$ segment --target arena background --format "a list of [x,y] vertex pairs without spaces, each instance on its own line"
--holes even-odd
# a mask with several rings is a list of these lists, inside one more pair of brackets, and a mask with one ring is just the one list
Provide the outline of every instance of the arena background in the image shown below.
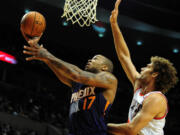
[[[71,94],[70,89],[59,81],[48,67],[43,63],[38,61],[26,62],[25,59],[26,56],[22,53],[23,47],[26,43],[20,32],[20,21],[26,10],[31,10],[38,11],[44,15],[46,19],[47,25],[45,32],[40,41],[48,50],[56,56],[66,61],[77,65],[83,69],[88,59],[97,54],[103,54],[112,60],[115,68],[114,73],[119,81],[119,85],[117,94],[109,116],[109,122],[126,122],[128,110],[132,97],[132,87],[125,75],[117,58],[114,46],[113,39],[110,27],[109,20],[110,13],[114,6],[115,0],[108,1],[102,0],[98,2],[97,16],[100,22],[88,27],[81,28],[77,24],[73,25],[61,18],[63,11],[64,0],[2,0],[0,6],[0,51],[8,53],[16,57],[18,64],[11,64],[0,61],[0,134],[7,135],[13,134],[24,135],[38,135],[45,134],[49,135],[62,134],[67,135],[69,101]],[[132,59],[138,70],[149,62],[151,56],[158,55],[170,59],[174,64],[178,71],[180,70],[180,64],[179,62],[180,56],[179,52],[180,48],[180,23],[178,18],[180,17],[179,0],[123,0],[119,12],[120,14],[118,20],[123,34],[131,52]],[[180,130],[179,118],[180,108],[180,100],[179,84],[166,94],[169,102],[169,111],[165,128],[165,135],[177,134]],[[106,30],[100,34],[98,30]]]

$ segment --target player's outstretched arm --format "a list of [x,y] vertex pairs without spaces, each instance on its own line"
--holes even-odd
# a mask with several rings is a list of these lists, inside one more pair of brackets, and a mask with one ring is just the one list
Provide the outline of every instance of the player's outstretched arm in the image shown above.
[[42,46],[24,46],[24,50],[23,53],[29,55],[33,55],[30,57],[26,58],[27,61],[34,60],[40,60],[50,65],[53,65],[56,69],[58,73],[66,77],[67,79],[72,81],[81,83],[98,87],[113,89],[117,89],[115,88],[117,85],[117,80],[115,76],[110,73],[106,72],[102,72],[97,74],[92,73],[82,70],[76,66],[72,64],[66,62],[62,60],[55,57]]
[[128,78],[131,82],[133,85],[134,86],[136,78],[140,75],[139,74],[136,69],[132,62],[130,55],[130,53],[126,43],[122,34],[118,25],[117,19],[118,15],[118,9],[119,5],[121,2],[121,0],[117,0],[115,4],[114,10],[112,12],[110,18],[110,22],[112,30],[116,52],[119,60]]
[[70,87],[72,87],[72,81],[65,76],[64,77],[63,73],[60,72],[57,67],[52,64],[50,63],[52,62],[46,62],[46,63],[48,66],[54,73],[61,82]]
[[[70,80],[59,71],[61,70],[58,70],[56,66],[55,66],[42,55],[43,54],[48,55],[46,56],[51,55],[46,49],[44,49],[42,45],[40,47],[36,41],[40,41],[38,39],[34,39],[32,42],[31,40],[29,41],[28,42],[30,46],[31,47],[27,46],[24,46],[25,51],[24,49],[23,53],[25,54],[32,55],[31,57],[25,59],[27,60],[27,61],[35,59],[38,60],[45,62],[48,66],[54,73],[61,82],[70,87],[72,87],[72,81]],[[39,56],[37,58],[37,56],[39,52]]]

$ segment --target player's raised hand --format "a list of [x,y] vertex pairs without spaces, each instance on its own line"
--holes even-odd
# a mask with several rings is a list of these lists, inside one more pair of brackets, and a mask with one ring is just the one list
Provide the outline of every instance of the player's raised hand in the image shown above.
[[23,28],[20,29],[22,34],[24,38],[30,46],[32,46],[37,45],[37,44],[41,38],[43,34],[42,32],[41,35],[37,37],[31,37],[24,33],[22,29]]
[[42,32],[41,35],[37,37],[32,37],[24,33],[25,32],[21,29],[23,28],[20,28],[22,34],[25,40],[28,42],[31,40],[36,39],[37,44],[41,38],[43,34]]
[[118,10],[120,4],[122,0],[117,0],[115,4],[114,10],[111,12],[110,21],[110,23],[114,23],[117,22]]
[[33,38],[28,40],[28,44],[32,47],[35,46],[39,46],[38,43],[42,35],[41,33],[41,36],[37,37],[33,37]]
[[30,57],[26,58],[27,61],[36,60],[40,60],[44,62],[47,62],[48,60],[48,58],[51,54],[47,51],[48,50],[44,48],[43,45],[39,46],[39,45],[35,46],[24,46],[24,48],[23,53],[29,55],[33,55]]

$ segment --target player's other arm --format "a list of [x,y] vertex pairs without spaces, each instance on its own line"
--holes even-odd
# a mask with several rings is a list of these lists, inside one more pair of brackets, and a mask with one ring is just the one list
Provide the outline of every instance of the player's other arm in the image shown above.
[[132,62],[130,55],[130,54],[129,50],[125,41],[118,25],[117,19],[118,13],[118,8],[121,1],[122,0],[117,0],[115,4],[115,6],[114,10],[113,10],[110,18],[110,22],[112,30],[116,52],[119,60],[128,78],[131,82],[133,85],[134,86],[136,80],[139,75],[139,74],[136,69]]
[[154,118],[159,116],[160,115],[164,115],[166,111],[167,104],[165,99],[159,94],[152,94],[144,101],[143,106],[141,110],[133,119],[131,123],[117,124],[109,123],[108,126],[108,132],[115,135],[121,134],[130,135],[137,135],[140,131],[142,129]]

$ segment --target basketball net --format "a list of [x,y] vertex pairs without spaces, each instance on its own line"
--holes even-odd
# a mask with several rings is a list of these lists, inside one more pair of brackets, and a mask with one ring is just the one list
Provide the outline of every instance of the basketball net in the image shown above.
[[85,26],[90,26],[91,23],[95,23],[97,21],[96,17],[96,13],[97,1],[99,0],[65,0],[64,8],[64,12],[62,16],[60,17],[66,17],[67,22],[68,21],[71,20],[72,22],[72,24],[77,23],[82,27]]

